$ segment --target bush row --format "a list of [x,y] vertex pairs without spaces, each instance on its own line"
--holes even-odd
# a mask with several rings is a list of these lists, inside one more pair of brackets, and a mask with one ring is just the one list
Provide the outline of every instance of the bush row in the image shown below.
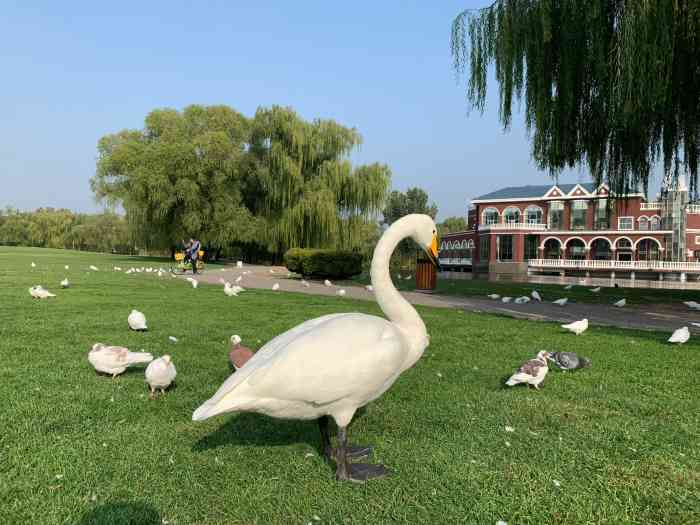
[[361,273],[363,257],[361,253],[351,251],[335,250],[292,248],[286,252],[284,258],[286,266],[290,271],[301,274],[305,276],[337,278],[347,278]]

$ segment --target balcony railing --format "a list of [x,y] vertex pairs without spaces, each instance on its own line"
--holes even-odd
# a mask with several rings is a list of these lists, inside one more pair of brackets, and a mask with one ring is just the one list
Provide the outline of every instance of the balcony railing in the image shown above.
[[688,205],[686,209],[687,213],[690,214],[700,214],[700,205],[694,204],[696,205]]
[[461,266],[467,265],[467,266],[472,264],[472,258],[440,258],[439,261],[440,265],[446,265],[444,266],[455,265],[463,265]]
[[547,224],[543,223],[496,223],[494,224],[484,224],[479,226],[479,231],[498,230],[520,230],[539,231],[543,231],[547,229]]
[[700,272],[700,262],[647,261],[592,260],[560,259],[530,259],[528,262],[528,267],[539,268],[574,269],[591,270],[637,270],[660,271],[683,271]]
[[659,202],[649,202],[645,203],[641,203],[640,208],[640,210],[644,211],[655,210],[660,210],[661,208],[661,203]]

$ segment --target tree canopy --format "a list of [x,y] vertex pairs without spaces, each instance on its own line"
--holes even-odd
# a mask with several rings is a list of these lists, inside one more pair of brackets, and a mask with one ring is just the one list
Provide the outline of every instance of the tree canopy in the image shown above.
[[696,191],[700,144],[700,2],[696,0],[497,0],[483,9],[464,11],[455,18],[452,28],[452,50],[456,72],[468,75],[467,97],[470,107],[484,111],[489,71],[492,66],[499,89],[501,122],[506,130],[511,124],[513,101],[524,102],[525,122],[532,141],[532,155],[538,166],[555,174],[566,167],[587,164],[596,182],[606,181],[615,192],[625,193],[641,184],[646,191],[651,170],[658,160],[662,160],[667,181],[672,184],[684,171],[690,174],[691,190]]
[[361,245],[366,223],[376,216],[382,208],[390,182],[389,167],[377,164],[352,167],[347,156],[362,141],[358,132],[329,120],[304,121],[289,107],[260,108],[250,120],[227,106],[194,106],[178,111],[170,109],[154,110],[147,116],[143,130],[125,130],[99,140],[97,169],[91,183],[97,198],[123,207],[129,222],[148,246],[161,247],[173,244],[190,234],[196,236],[206,243],[219,246],[237,242],[254,242],[278,252],[292,246],[353,247]]
[[[404,193],[396,190],[392,191],[387,199],[383,212],[383,221],[385,225],[390,225],[397,220],[406,215],[415,213],[426,214],[434,219],[437,214],[438,209],[435,203],[428,204],[429,198],[428,194],[421,188],[414,187],[409,189]],[[408,265],[411,266],[415,258],[416,250],[415,244],[410,239],[404,239],[398,246],[392,258],[392,264]]]
[[453,216],[445,219],[441,223],[437,224],[439,234],[442,235],[448,233],[459,232],[467,230],[467,220],[463,217],[459,217]]

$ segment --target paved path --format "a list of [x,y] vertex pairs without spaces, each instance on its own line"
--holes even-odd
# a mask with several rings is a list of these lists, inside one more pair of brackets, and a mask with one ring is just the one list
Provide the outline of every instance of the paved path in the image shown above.
[[[700,334],[700,327],[692,326],[692,322],[700,323],[700,312],[690,310],[682,304],[675,305],[663,304],[635,305],[623,308],[597,304],[571,303],[563,307],[549,303],[505,304],[485,298],[435,295],[412,292],[402,292],[403,296],[413,304],[446,308],[460,308],[466,311],[493,313],[517,318],[562,323],[566,323],[588,317],[591,324],[634,329],[651,330],[670,332],[686,324],[694,332]],[[285,291],[318,295],[335,296],[339,286],[327,287],[321,282],[309,281],[310,287],[303,287],[299,280],[287,278],[288,272],[285,267],[275,267],[247,265],[240,269],[228,265],[223,271],[210,266],[208,271],[198,277],[201,282],[219,284],[219,278],[233,283],[237,276],[243,275],[240,286],[253,289],[270,289],[274,283],[278,283],[281,291]],[[346,291],[346,297],[369,301],[374,300],[374,294],[359,286],[342,286]]]

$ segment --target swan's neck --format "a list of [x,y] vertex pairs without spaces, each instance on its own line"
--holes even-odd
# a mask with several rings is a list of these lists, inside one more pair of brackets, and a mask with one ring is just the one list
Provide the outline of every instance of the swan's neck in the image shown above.
[[371,266],[371,279],[377,302],[387,318],[401,330],[407,338],[412,352],[417,352],[414,362],[419,358],[428,343],[426,328],[421,318],[413,307],[394,287],[390,274],[390,259],[393,252],[400,241],[410,236],[412,232],[412,226],[408,216],[395,222],[382,236],[375,249]]

